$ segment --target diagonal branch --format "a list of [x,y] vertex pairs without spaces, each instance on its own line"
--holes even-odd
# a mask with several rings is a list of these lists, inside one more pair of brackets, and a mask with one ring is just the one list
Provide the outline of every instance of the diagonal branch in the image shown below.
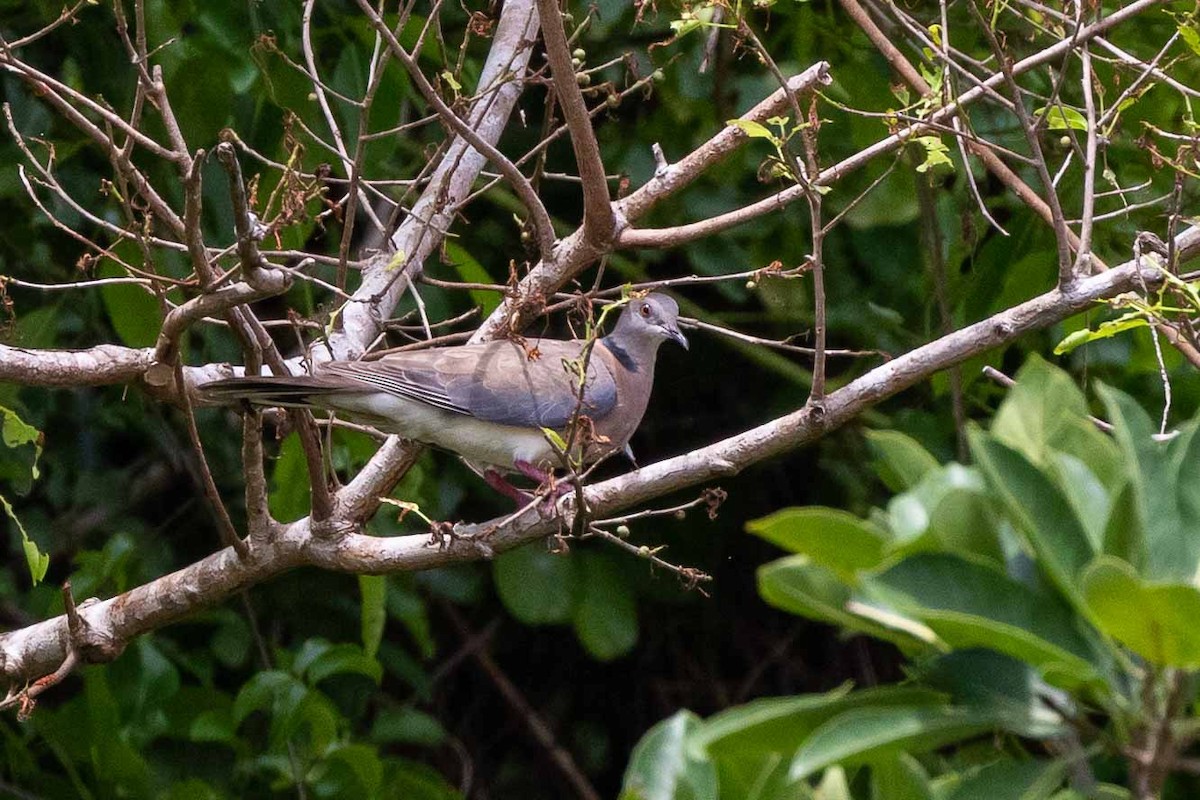
[[[584,492],[591,513],[610,514],[677,490],[735,474],[750,465],[809,444],[882,401],[950,367],[1012,341],[1033,330],[1046,328],[1122,293],[1155,285],[1162,272],[1133,261],[1053,290],[934,341],[882,365],[826,396],[819,414],[808,406],[729,438],[588,487]],[[288,525],[271,542],[251,548],[246,559],[241,559],[229,548],[119,596],[79,609],[81,617],[98,635],[118,644],[176,621],[202,607],[222,601],[235,592],[303,564],[364,574],[425,569],[484,558],[555,532],[563,522],[560,518],[545,519],[532,507],[523,513],[480,524],[456,526],[453,536],[439,544],[426,535],[378,537],[355,533],[336,538],[314,538],[308,518]],[[0,636],[0,674],[12,684],[54,672],[67,656],[68,642],[62,635],[66,620],[60,616]],[[1200,254],[1200,228],[1189,228],[1174,241],[1181,261]],[[569,515],[570,496],[559,502]]]
[[538,0],[538,10],[555,92],[570,132],[571,141],[582,182],[584,197],[584,236],[595,246],[607,246],[616,229],[616,222],[609,196],[605,170],[589,112],[573,69],[569,47],[558,0]]

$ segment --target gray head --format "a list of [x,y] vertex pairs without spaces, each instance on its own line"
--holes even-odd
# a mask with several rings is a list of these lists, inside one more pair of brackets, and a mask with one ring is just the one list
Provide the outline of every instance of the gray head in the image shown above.
[[656,346],[663,341],[672,340],[687,349],[689,344],[678,328],[678,305],[674,299],[662,293],[653,293],[641,298],[632,299],[622,313],[612,334],[613,338],[626,345],[636,342],[643,342]]

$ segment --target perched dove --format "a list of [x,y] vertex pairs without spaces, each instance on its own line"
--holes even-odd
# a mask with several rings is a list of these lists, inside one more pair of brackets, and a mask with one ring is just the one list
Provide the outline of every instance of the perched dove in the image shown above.
[[678,307],[673,298],[657,293],[629,301],[612,332],[596,341],[588,361],[587,380],[580,405],[579,366],[586,340],[530,340],[524,346],[508,340],[390,354],[374,361],[330,362],[320,366],[316,375],[236,378],[207,383],[201,390],[217,402],[246,401],[257,405],[324,408],[390,433],[452,451],[486,468],[484,476],[495,489],[520,500],[528,498],[499,475],[514,470],[542,482],[559,461],[543,427],[564,435],[577,409],[593,423],[595,435],[582,460],[590,463],[611,452],[626,449],[645,412],[651,391],[658,347],[665,339],[689,346],[677,325]]

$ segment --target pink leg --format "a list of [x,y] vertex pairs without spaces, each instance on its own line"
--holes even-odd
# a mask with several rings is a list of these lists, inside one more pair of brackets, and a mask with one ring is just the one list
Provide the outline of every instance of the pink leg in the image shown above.
[[551,471],[542,469],[529,462],[517,459],[514,463],[515,468],[523,475],[541,484],[549,480],[552,475]]
[[488,469],[484,471],[483,476],[488,485],[497,491],[512,499],[520,506],[527,504],[532,499],[532,495],[514,486],[510,483],[498,472],[492,469]]
[[[539,486],[552,484],[554,480],[553,472],[549,470],[544,470],[526,461],[516,460],[513,464],[521,474],[538,482]],[[571,485],[566,482],[553,483],[553,492],[547,497],[547,502],[550,506],[561,496],[571,491]]]

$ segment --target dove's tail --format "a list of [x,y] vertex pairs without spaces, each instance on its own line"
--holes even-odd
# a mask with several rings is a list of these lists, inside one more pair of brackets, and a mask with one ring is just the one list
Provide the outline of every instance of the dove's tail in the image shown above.
[[207,383],[200,387],[201,397],[215,404],[230,404],[245,402],[260,406],[301,408],[324,407],[321,398],[329,395],[348,392],[345,383],[329,376],[317,376],[301,375],[297,376],[231,378]]

